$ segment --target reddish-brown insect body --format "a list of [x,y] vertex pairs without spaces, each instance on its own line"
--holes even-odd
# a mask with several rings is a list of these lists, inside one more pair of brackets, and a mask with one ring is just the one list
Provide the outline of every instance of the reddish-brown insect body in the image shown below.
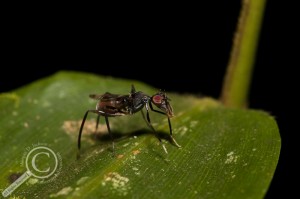
[[[94,99],[98,100],[95,110],[89,110],[85,113],[80,129],[78,139],[78,147],[80,150],[80,143],[82,131],[85,121],[89,112],[92,112],[98,114],[97,122],[96,127],[96,132],[100,118],[100,116],[104,116],[109,134],[113,141],[113,137],[111,133],[109,124],[108,117],[113,117],[126,115],[130,115],[141,111],[143,117],[150,128],[155,132],[155,130],[152,125],[149,114],[149,110],[162,114],[167,116],[170,132],[170,136],[174,144],[178,147],[180,147],[172,136],[172,128],[170,118],[174,116],[172,107],[169,102],[170,100],[164,92],[159,92],[151,97],[147,95],[140,91],[136,91],[133,84],[129,95],[121,95],[113,94],[106,92],[105,94],[99,95],[93,94],[89,96]],[[163,147],[167,154],[167,151],[160,138],[156,135]],[[152,104],[153,104],[161,110],[155,110]],[[147,109],[146,110],[146,118],[143,112],[143,108]],[[113,150],[114,148],[114,141],[113,143]]]

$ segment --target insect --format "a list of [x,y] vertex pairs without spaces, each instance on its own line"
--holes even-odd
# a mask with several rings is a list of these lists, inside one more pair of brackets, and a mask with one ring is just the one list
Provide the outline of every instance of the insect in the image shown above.
[[[151,123],[149,112],[149,110],[154,112],[162,114],[167,116],[169,126],[170,136],[173,142],[177,147],[181,147],[175,140],[172,135],[172,128],[170,118],[174,116],[172,107],[169,102],[170,100],[165,93],[160,91],[152,96],[147,95],[140,91],[136,91],[134,85],[132,85],[130,95],[124,95],[112,94],[108,92],[100,95],[96,94],[91,94],[89,97],[93,99],[98,100],[95,110],[87,110],[83,118],[79,132],[78,141],[78,150],[81,146],[81,138],[82,132],[88,113],[94,113],[98,114],[96,125],[96,130],[97,132],[99,122],[100,120],[100,116],[104,116],[107,128],[112,141],[112,147],[114,152],[114,140],[111,131],[108,118],[111,117],[130,115],[134,114],[140,111],[143,117],[147,124],[152,130],[155,134],[162,146],[165,152],[168,153],[162,141],[158,136],[154,128]],[[156,106],[159,110],[154,109],[153,104]],[[146,118],[143,110],[145,107],[146,113]]]

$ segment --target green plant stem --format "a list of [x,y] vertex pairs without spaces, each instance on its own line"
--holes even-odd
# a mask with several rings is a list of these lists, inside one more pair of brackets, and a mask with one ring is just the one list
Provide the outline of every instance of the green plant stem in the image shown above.
[[232,107],[246,107],[252,74],[255,58],[256,50],[258,42],[260,29],[261,27],[266,0],[242,0],[242,7],[237,27],[237,30],[234,37],[233,46],[230,58],[225,77],[221,95],[221,100],[225,106]]

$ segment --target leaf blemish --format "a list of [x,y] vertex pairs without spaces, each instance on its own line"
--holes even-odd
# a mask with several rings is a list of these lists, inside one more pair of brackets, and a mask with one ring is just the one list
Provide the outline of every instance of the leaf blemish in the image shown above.
[[108,174],[104,176],[104,180],[102,182],[102,186],[106,186],[108,184],[112,186],[110,187],[113,191],[119,195],[121,195],[126,196],[131,188],[128,184],[129,180],[128,178],[120,175],[119,173],[115,172],[109,172]]
[[30,184],[31,185],[36,184],[39,180],[36,178],[30,178],[26,183],[26,184]]
[[23,123],[25,124],[23,124],[25,128],[28,128],[29,126],[30,125],[26,122]]
[[183,126],[179,127],[176,131],[175,129],[175,132],[181,134],[179,135],[184,136],[188,130],[189,129],[185,126]]
[[198,123],[198,121],[191,121],[190,124],[190,128],[194,128]]
[[76,185],[80,185],[86,182],[90,177],[86,176],[82,177],[76,182]]
[[232,151],[230,152],[226,155],[227,157],[226,161],[225,159],[225,164],[236,163],[239,156],[233,154],[235,153]]
[[73,188],[69,186],[70,187],[66,187],[62,189],[58,192],[56,194],[52,194],[51,193],[50,198],[57,197],[64,195],[68,195],[69,193],[73,191]]
[[12,114],[14,116],[18,116],[18,112],[17,111],[13,111]]
[[[65,120],[62,126],[63,129],[72,139],[77,140],[78,136],[78,134],[82,121],[83,120],[67,120],[66,122]],[[94,120],[86,120],[84,128],[83,127],[82,138],[84,140],[86,140],[90,135],[95,134],[96,125],[96,121]],[[96,134],[106,134],[107,132],[107,130],[106,125],[102,124],[99,124],[98,127]],[[112,126],[111,124],[110,126]]]
[[50,107],[52,104],[50,102],[46,101],[44,101],[42,105],[44,108]]
[[19,178],[22,174],[23,173],[12,173],[8,178],[9,182],[12,183]]
[[136,150],[132,151],[133,155],[136,155],[140,153],[140,150]]
[[133,166],[132,170],[136,171],[140,170],[138,168],[134,167]]
[[117,159],[120,159],[124,157],[124,155],[123,154],[119,154],[117,157]]
[[126,143],[122,145],[123,147],[127,147],[130,143]]

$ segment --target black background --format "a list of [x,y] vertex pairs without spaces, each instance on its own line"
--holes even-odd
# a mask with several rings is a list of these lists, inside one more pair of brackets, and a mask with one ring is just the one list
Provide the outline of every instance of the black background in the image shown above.
[[[103,75],[135,79],[143,81],[153,86],[170,91],[206,95],[218,98],[230,52],[233,35],[236,25],[240,7],[240,0],[233,1],[228,0],[217,2],[201,2],[201,5],[183,5],[173,3],[169,5],[125,5],[116,5],[112,7],[91,5],[87,7],[79,5],[39,5],[38,9],[19,7],[11,7],[4,17],[2,28],[1,47],[2,51],[0,81],[0,92],[6,92],[52,74],[59,70],[74,70],[91,72]],[[249,100],[250,107],[267,111],[276,117],[279,126],[282,139],[282,149],[278,166],[266,198],[272,198],[293,196],[294,187],[292,182],[294,165],[295,137],[296,131],[291,127],[292,121],[292,116],[291,112],[295,110],[293,85],[297,85],[294,77],[293,66],[283,54],[290,49],[284,46],[286,42],[287,34],[283,35],[282,30],[286,25],[283,15],[283,9],[277,1],[268,1],[257,56]]]

